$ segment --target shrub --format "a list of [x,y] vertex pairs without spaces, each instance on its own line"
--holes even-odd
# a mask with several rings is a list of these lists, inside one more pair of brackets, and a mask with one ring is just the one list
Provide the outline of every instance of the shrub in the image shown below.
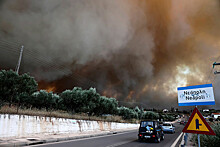
[[138,118],[138,114],[132,109],[125,107],[120,107],[119,106],[118,111],[119,116],[121,116],[125,119],[129,119],[136,118],[137,119]]
[[143,119],[149,119],[154,120],[159,119],[159,114],[151,111],[145,111],[143,114]]
[[[220,123],[216,123],[218,124],[214,124],[211,126],[213,130],[216,134],[216,136],[210,135],[202,135],[200,136],[201,140],[200,138],[201,142],[201,146],[214,147],[218,146],[219,143],[220,145]],[[196,144],[197,142],[197,137],[196,139]]]
[[54,94],[51,92],[48,93],[48,92],[44,90],[41,90],[32,94],[32,101],[31,99],[30,104],[34,107],[39,109],[44,108],[47,110],[57,109],[58,105],[60,100],[59,101],[60,97],[56,94]]
[[174,121],[175,119],[175,117],[171,115],[167,114],[163,115],[162,114],[162,119],[166,121]]

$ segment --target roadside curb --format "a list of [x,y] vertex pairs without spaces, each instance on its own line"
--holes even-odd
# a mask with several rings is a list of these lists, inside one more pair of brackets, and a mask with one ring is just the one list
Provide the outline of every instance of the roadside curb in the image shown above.
[[185,139],[186,137],[185,138],[186,134],[187,133],[183,133],[182,139],[180,143],[179,147],[184,147],[186,143]]
[[4,142],[0,143],[0,147],[6,147],[21,146],[38,145],[38,144],[51,143],[56,142],[69,141],[79,139],[95,137],[102,136],[110,135],[115,134],[127,132],[129,132],[133,130],[136,130],[134,129],[130,130],[122,131],[116,131],[104,133],[95,134],[87,135],[78,136],[70,137],[69,136],[67,137],[54,138],[40,139],[30,139],[26,138],[26,141],[18,141]]
[[[184,135],[183,136],[180,144],[179,147],[182,147],[193,146],[189,143],[192,143],[190,141],[191,135],[188,133],[184,133]],[[189,146],[189,144],[190,144],[190,145]]]

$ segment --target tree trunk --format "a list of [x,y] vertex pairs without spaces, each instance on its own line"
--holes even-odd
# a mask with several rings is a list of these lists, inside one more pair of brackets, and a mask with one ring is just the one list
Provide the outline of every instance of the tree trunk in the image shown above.
[[20,107],[20,99],[17,107],[17,115]]

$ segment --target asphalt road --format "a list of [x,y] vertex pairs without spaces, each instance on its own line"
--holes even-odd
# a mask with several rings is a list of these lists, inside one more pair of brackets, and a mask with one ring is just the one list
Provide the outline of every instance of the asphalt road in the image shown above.
[[100,137],[87,138],[70,141],[61,142],[48,144],[37,145],[37,146],[46,147],[117,147],[135,147],[150,146],[161,147],[161,146],[165,147],[169,147],[173,144],[180,134],[184,126],[183,125],[175,124],[176,128],[176,133],[172,134],[165,134],[165,139],[160,142],[161,143],[147,142],[139,142],[137,139],[138,130],[122,133],[111,135],[104,136]]

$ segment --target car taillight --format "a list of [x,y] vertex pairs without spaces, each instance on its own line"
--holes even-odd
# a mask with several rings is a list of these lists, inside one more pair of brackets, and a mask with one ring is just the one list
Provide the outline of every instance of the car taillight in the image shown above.
[[152,137],[155,137],[155,135],[152,135]]
[[142,136],[142,134],[139,134],[139,136]]

